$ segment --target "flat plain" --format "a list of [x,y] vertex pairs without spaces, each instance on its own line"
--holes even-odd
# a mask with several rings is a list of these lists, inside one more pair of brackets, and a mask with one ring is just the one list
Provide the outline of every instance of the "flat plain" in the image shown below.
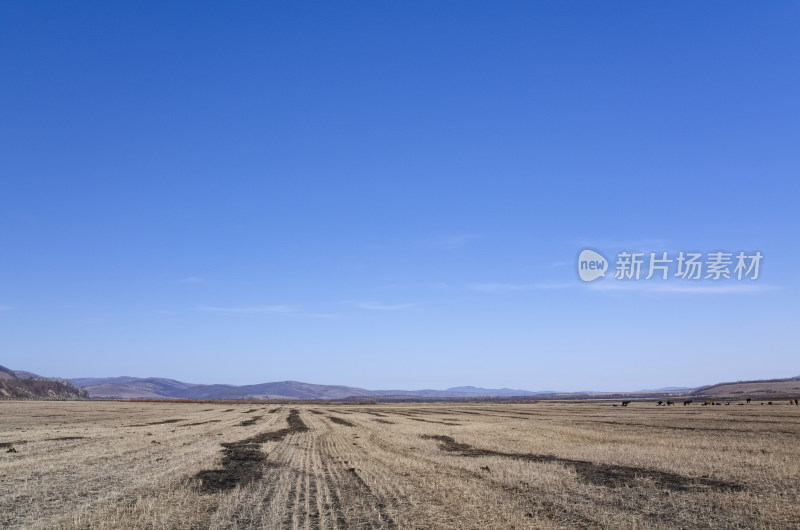
[[677,528],[800,528],[800,408],[786,403],[719,406],[658,406],[650,402],[635,402],[626,408],[598,402],[337,404],[72,402],[8,402],[0,402],[0,528],[15,528]]

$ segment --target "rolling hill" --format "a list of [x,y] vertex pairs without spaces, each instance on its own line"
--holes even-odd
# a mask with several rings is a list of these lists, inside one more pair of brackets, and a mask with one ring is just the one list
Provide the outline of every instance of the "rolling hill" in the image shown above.
[[779,398],[795,398],[800,397],[800,376],[791,378],[767,380],[743,381],[722,383],[698,388],[691,394],[695,395],[722,399],[726,398],[733,399],[745,397],[750,397],[762,399]]
[[67,399],[84,399],[89,397],[89,393],[73,383],[63,380],[27,377],[28,372],[18,373],[0,365],[0,399],[56,399],[60,400]]
[[161,378],[109,377],[111,378],[81,378],[71,379],[72,382],[84,388],[94,397],[150,398],[169,397],[182,397],[181,392],[196,386],[200,386],[171,379]]

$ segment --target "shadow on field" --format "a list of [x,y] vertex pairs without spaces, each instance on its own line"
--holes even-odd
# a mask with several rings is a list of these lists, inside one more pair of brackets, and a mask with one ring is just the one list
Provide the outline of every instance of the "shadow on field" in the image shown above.
[[440,449],[449,452],[457,453],[461,456],[470,457],[495,456],[541,463],[553,462],[572,467],[581,479],[587,482],[612,488],[632,485],[637,478],[646,478],[652,480],[659,487],[675,491],[694,491],[707,488],[722,490],[739,491],[743,489],[742,485],[709,478],[698,477],[694,478],[681,475],[652,469],[601,463],[557,457],[553,455],[546,455],[527,453],[509,453],[491,450],[475,448],[467,444],[456,442],[451,436],[437,435],[421,435],[421,438],[435,440],[440,442]]

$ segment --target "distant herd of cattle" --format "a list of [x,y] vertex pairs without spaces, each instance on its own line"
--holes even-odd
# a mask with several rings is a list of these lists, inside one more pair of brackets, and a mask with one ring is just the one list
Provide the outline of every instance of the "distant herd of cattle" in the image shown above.
[[[705,406],[723,405],[723,403],[710,400],[707,400],[701,403]],[[674,401],[666,401],[659,400],[657,406],[669,406],[676,405]],[[790,399],[788,403],[790,405],[800,406],[798,399]],[[622,402],[621,406],[626,407],[633,401],[627,400]],[[687,400],[682,402],[684,406],[692,404],[694,400]],[[747,398],[745,403],[750,404],[751,402],[751,398]],[[768,401],[766,405],[773,405],[773,401]],[[725,402],[724,405],[731,405],[731,402]],[[741,401],[738,405],[744,405]],[[616,407],[617,403],[612,405]],[[765,404],[763,401],[761,405]]]

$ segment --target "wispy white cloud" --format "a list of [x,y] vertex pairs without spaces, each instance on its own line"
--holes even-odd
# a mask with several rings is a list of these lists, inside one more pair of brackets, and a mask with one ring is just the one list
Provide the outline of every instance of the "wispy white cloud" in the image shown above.
[[457,250],[465,247],[481,237],[475,234],[447,234],[438,236],[430,241],[432,245],[445,250]]
[[555,289],[575,287],[579,284],[574,282],[568,283],[542,282],[536,283],[476,283],[470,284],[466,287],[471,290],[489,293],[499,293],[521,291],[540,289]]
[[472,283],[467,286],[468,289],[478,291],[492,293],[510,292],[514,291],[527,290],[532,288],[533,284],[505,283]]
[[201,311],[225,313],[293,313],[297,311],[296,307],[287,305],[271,305],[267,306],[237,307],[202,306],[195,309]]
[[667,250],[670,245],[670,241],[665,239],[651,238],[644,238],[642,239],[598,239],[594,240],[586,239],[575,241],[576,246],[583,248],[585,247],[603,249],[614,249],[641,250],[645,249],[654,251],[661,250]]
[[411,303],[391,304],[385,304],[369,302],[361,302],[356,304],[357,307],[363,309],[367,310],[388,311],[394,311],[405,310],[410,309],[416,307],[416,304]]
[[741,283],[737,282],[715,283],[708,282],[700,284],[675,281],[660,282],[646,281],[620,281],[612,279],[591,283],[583,283],[578,281],[568,282],[513,283],[479,283],[471,284],[467,287],[472,290],[489,293],[505,293],[530,290],[569,289],[581,288],[601,292],[675,293],[700,294],[738,294],[759,293],[779,290],[779,286],[763,283]]
[[311,313],[301,312],[299,313],[293,313],[293,315],[300,317],[327,319],[338,318],[342,316],[334,313]]
[[602,281],[595,284],[587,284],[588,288],[598,291],[621,292],[621,291],[651,293],[676,293],[699,294],[752,294],[778,290],[780,287],[771,284],[730,282],[710,284],[711,283],[699,284],[676,282],[667,282],[659,283],[643,281]]
[[181,278],[180,283],[192,283],[194,284],[199,283],[203,283],[204,279],[199,277],[193,276],[188,276],[190,277]]
[[224,314],[278,314],[293,317],[318,318],[338,318],[340,315],[328,313],[318,313],[302,311],[299,307],[290,305],[268,305],[266,306],[243,306],[239,307],[231,306],[203,306],[195,308],[196,311],[200,311]]

